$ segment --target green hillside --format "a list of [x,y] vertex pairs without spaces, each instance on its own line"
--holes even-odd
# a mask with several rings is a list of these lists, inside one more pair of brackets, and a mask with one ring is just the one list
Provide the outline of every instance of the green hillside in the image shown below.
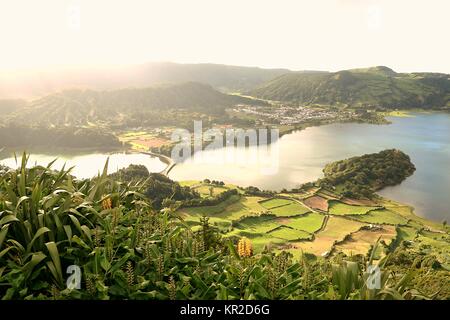
[[258,98],[303,104],[318,104],[337,105],[353,107],[411,108],[450,108],[450,79],[448,74],[430,73],[398,73],[386,67],[379,66],[374,68],[346,70],[333,73],[323,72],[309,72],[285,74],[247,93]]
[[260,101],[233,95],[224,94],[205,84],[190,82],[180,84],[156,86],[145,88],[133,88],[109,91],[79,90],[69,90],[49,95],[33,101],[25,108],[11,114],[7,120],[12,123],[63,126],[77,126],[99,121],[111,122],[117,119],[126,118],[135,113],[158,110],[171,110],[178,109],[201,112],[208,114],[221,114],[225,108],[231,107],[236,104],[265,104]]

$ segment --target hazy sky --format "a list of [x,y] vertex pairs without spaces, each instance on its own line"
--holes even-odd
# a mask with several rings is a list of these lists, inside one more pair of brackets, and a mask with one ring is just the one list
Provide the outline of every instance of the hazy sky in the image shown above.
[[380,65],[386,65],[398,71],[434,71],[450,73],[450,1],[446,0],[216,0],[12,0],[0,0],[0,69],[47,68],[51,66],[74,65],[133,64],[151,61],[168,61],[192,63],[205,62],[266,67],[282,67],[300,70],[306,69],[333,70]]

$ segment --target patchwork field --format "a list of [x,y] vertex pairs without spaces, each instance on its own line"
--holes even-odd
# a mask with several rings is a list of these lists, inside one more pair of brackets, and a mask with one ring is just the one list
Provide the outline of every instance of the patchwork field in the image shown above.
[[256,232],[262,233],[266,233],[274,229],[279,227],[281,224],[272,216],[259,216],[257,217],[247,217],[239,221],[238,226],[238,228],[243,229],[247,229],[252,230]]
[[200,207],[184,208],[179,211],[183,214],[183,216],[198,219],[204,215],[214,218],[218,218],[231,221],[236,220],[244,216],[252,216],[258,215],[267,211],[265,208],[260,205],[261,197],[246,197],[237,195],[236,194],[218,205],[212,206],[204,206]]
[[[189,225],[199,228],[199,219],[204,215],[210,217],[210,222],[221,230],[224,237],[236,239],[246,237],[250,239],[256,253],[269,247],[275,250],[287,250],[297,257],[303,252],[323,256],[333,253],[342,252],[347,255],[366,254],[379,238],[389,245],[393,240],[395,246],[406,240],[420,239],[422,245],[441,245],[443,258],[448,251],[444,247],[448,240],[442,238],[448,236],[433,229],[439,229],[439,224],[425,225],[420,217],[415,216],[410,207],[382,199],[376,203],[363,200],[345,199],[345,204],[329,191],[308,195],[301,200],[303,194],[284,193],[282,197],[269,197],[245,196],[242,189],[238,189],[240,195],[235,195],[217,205],[188,208],[181,208],[178,212]],[[189,181],[182,184],[192,187],[205,197],[210,197],[210,185],[199,181]],[[237,186],[224,185],[226,186],[213,186],[213,196]],[[383,246],[379,246],[376,254],[383,254]],[[361,229],[364,225],[368,229]],[[420,229],[420,236],[416,236]],[[428,227],[430,231],[423,230]]]
[[318,196],[324,198],[328,200],[338,200],[339,198],[340,197],[330,191],[323,189],[322,189],[315,194]]
[[378,209],[380,207],[370,206],[362,206],[348,205],[343,203],[339,201],[338,201],[333,200],[329,201],[329,213],[335,215],[360,215],[365,214],[372,210]]
[[397,234],[394,226],[387,226],[382,227],[381,229],[367,230],[360,230],[352,234],[350,238],[339,244],[335,246],[336,251],[345,253],[347,255],[364,254],[362,255],[366,255],[370,248],[378,239],[383,240],[387,245],[395,238]]
[[378,209],[376,210],[372,210],[367,213],[354,216],[354,218],[360,221],[373,224],[382,224],[399,225],[403,225],[407,224],[408,220],[404,217],[390,210],[384,209]]
[[268,234],[276,238],[285,239],[283,240],[292,241],[304,239],[311,239],[312,235],[311,234],[304,231],[302,231],[283,226],[269,232]]
[[279,219],[279,222],[284,225],[288,226],[297,230],[302,230],[311,233],[318,231],[322,226],[325,216],[318,213],[312,212],[304,215],[285,219]]
[[153,147],[160,147],[163,145],[171,143],[170,139],[164,138],[153,132],[140,131],[138,132],[130,132],[119,135],[119,141],[130,144],[134,150],[143,150],[147,151]]
[[360,222],[347,219],[340,217],[331,216],[328,220],[327,224],[323,231],[316,234],[314,241],[308,242],[298,242],[294,244],[295,248],[303,250],[305,252],[312,253],[318,255],[324,255],[330,251],[335,241],[340,241],[344,239],[346,235],[359,230],[364,224]]
[[228,199],[218,204],[219,205],[207,206],[194,207],[182,208],[181,213],[189,216],[200,217],[204,215],[211,217],[218,217],[220,213],[220,215],[226,215],[232,209],[228,209],[233,205],[238,206],[242,205],[243,208],[245,206],[240,203],[244,201],[249,201],[247,198],[241,199],[241,197],[237,195],[233,195]]
[[328,211],[328,203],[327,199],[317,196],[313,196],[303,200],[304,204],[313,209],[315,209],[323,211]]
[[340,201],[344,203],[349,205],[362,206],[376,206],[376,205],[373,201],[364,199],[358,199],[342,198]]
[[273,214],[279,217],[287,217],[305,214],[306,213],[310,211],[309,209],[299,203],[295,202],[290,203],[290,204],[270,209],[269,211]]
[[279,198],[275,198],[269,200],[261,201],[261,205],[268,209],[272,209],[278,207],[288,205],[292,203],[293,201],[291,200]]

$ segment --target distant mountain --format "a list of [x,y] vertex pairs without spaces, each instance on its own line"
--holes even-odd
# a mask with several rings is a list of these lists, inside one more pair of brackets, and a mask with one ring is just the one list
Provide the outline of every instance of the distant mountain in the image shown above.
[[246,94],[264,99],[297,103],[302,104],[317,104],[338,105],[356,107],[410,108],[450,108],[450,75],[437,73],[397,73],[391,69],[383,66],[373,67],[374,68],[345,70],[333,73],[329,72],[307,72],[286,74],[274,79]]
[[112,90],[129,87],[145,87],[157,84],[187,82],[198,82],[210,85],[219,90],[226,92],[244,91],[249,90],[283,74],[290,72],[286,69],[265,69],[253,67],[245,67],[214,64],[181,64],[166,62],[159,63],[149,63],[141,65],[116,67],[78,68],[68,68],[56,71],[27,72],[10,74],[6,73],[0,73],[0,99],[23,98],[35,98],[68,89]]
[[159,110],[163,112],[173,109],[182,109],[210,114],[220,114],[225,109],[237,104],[264,105],[264,102],[235,95],[224,94],[207,85],[193,82],[173,85],[163,85],[145,88],[134,88],[106,91],[82,90],[69,90],[49,95],[31,102],[25,107],[15,113],[11,113],[5,120],[10,123],[23,124],[63,126],[74,126],[85,125],[90,122],[104,121],[108,122],[122,118],[134,113],[140,113]]

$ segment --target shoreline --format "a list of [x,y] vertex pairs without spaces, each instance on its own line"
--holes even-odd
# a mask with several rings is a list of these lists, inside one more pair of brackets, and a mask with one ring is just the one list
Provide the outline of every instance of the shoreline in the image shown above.
[[176,165],[176,162],[175,162],[169,157],[162,154],[155,153],[150,151],[137,151],[137,153],[145,154],[148,155],[159,158],[162,162],[166,164],[166,168],[164,169],[160,172],[159,173],[164,175],[167,176],[170,172]]

